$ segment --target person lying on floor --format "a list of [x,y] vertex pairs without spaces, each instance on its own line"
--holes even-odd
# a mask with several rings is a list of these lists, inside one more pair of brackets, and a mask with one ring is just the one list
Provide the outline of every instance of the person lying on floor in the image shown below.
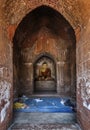
[[76,111],[76,103],[71,100],[72,99],[68,99],[66,100],[61,100],[61,104],[65,105],[66,106],[70,106],[75,113]]
[[28,105],[24,103],[22,99],[18,99],[14,104],[14,109],[20,109],[23,108],[21,109],[29,108],[29,106]]
[[74,102],[70,99],[68,99],[64,104],[67,106],[71,106],[72,109],[75,113],[76,111],[76,103]]

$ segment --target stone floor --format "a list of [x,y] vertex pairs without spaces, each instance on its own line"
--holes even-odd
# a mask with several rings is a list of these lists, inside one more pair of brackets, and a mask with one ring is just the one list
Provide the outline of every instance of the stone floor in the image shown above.
[[16,124],[12,127],[13,128],[9,130],[80,130],[79,126],[76,124]]
[[9,129],[7,130],[80,130],[79,125],[77,123],[76,119],[76,115],[72,113],[15,113],[13,122]]

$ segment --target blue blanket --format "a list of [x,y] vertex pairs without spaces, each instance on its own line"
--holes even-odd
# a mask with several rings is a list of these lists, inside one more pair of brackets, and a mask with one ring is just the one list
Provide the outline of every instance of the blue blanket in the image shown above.
[[57,112],[72,113],[74,112],[72,106],[68,105],[64,105],[66,104],[64,103],[68,101],[68,98],[64,98],[54,97],[41,97],[39,98],[30,98],[23,100],[24,102],[28,107],[29,108],[25,108],[15,109],[16,112],[52,112],[50,113]]

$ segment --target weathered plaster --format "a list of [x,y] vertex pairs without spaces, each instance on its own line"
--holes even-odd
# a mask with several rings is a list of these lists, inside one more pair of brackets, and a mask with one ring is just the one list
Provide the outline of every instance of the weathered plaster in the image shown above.
[[86,77],[84,74],[82,78],[81,76],[79,79],[79,86],[81,90],[79,91],[82,91],[77,94],[80,94],[81,92],[81,97],[83,101],[83,106],[87,108],[89,111],[90,109],[90,81],[89,76],[88,78],[86,74]]
[[1,106],[0,117],[0,122],[3,122],[5,118],[7,111],[8,108],[10,104],[10,100],[9,102],[10,98],[10,92],[11,84],[8,82],[4,80],[2,81],[0,81],[0,102]]

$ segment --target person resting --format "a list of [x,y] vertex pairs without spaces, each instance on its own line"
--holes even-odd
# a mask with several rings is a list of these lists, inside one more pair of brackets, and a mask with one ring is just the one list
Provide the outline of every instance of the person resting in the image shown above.
[[19,100],[15,102],[13,106],[15,110],[16,109],[22,109],[29,108],[29,106],[24,103],[23,102],[20,98]]

